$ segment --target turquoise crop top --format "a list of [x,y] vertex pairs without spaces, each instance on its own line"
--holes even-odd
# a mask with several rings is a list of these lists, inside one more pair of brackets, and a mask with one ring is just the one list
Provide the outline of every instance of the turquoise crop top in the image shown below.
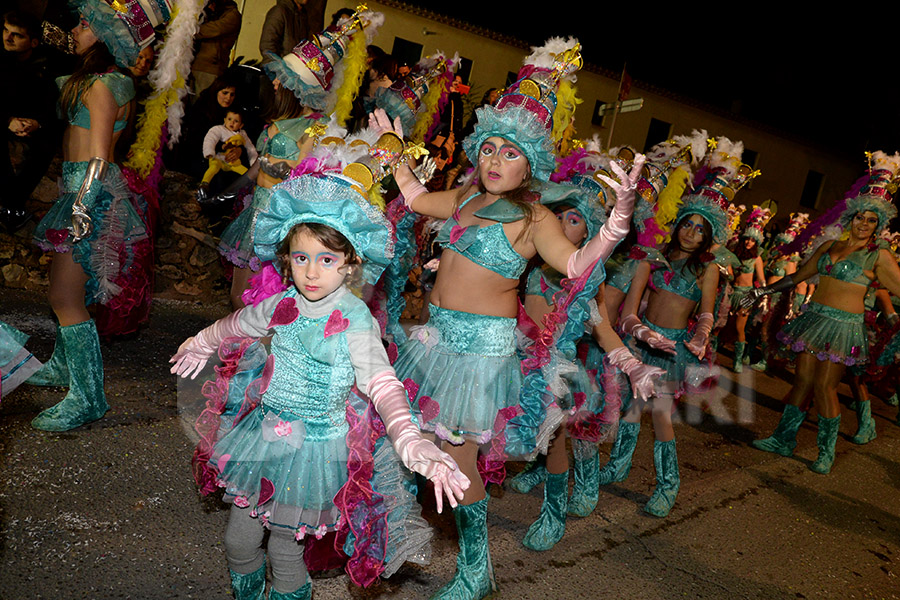
[[[523,211],[502,198],[476,212],[474,216],[498,222],[489,226],[472,225],[462,228],[457,221],[458,211],[446,221],[435,241],[446,249],[450,249],[467,258],[476,264],[509,279],[518,279],[524,270],[528,261],[515,251],[504,232],[503,223],[514,222],[523,218]],[[459,207],[461,208],[479,194],[473,194]]]
[[298,144],[308,128],[323,118],[320,114],[314,113],[306,117],[301,117],[274,122],[279,131],[272,138],[268,138],[268,127],[264,128],[258,139],[256,146],[260,155],[268,155],[276,159],[287,160],[294,160],[298,159],[300,152]]
[[853,283],[868,287],[873,281],[866,276],[864,271],[873,271],[878,257],[878,250],[871,251],[866,249],[862,249],[852,253],[844,259],[835,264],[833,263],[829,251],[824,252],[818,261],[817,266],[818,273],[841,281]]
[[686,277],[683,271],[687,258],[671,261],[671,270],[660,269],[654,270],[651,276],[651,281],[655,289],[668,291],[679,296],[698,303],[702,297],[702,291],[698,283],[697,277],[693,276],[688,272]]
[[755,269],[756,257],[752,258],[749,258],[741,261],[740,266],[740,272],[743,274],[753,273]]
[[[133,80],[128,76],[117,71],[92,76],[103,83],[112,93],[117,105],[121,107],[130,102],[135,96],[135,91]],[[76,102],[74,115],[70,109],[68,117],[69,124],[87,129],[91,127],[89,110],[80,97]],[[129,112],[127,109],[122,119],[115,121],[113,131],[118,132],[123,130],[127,126]],[[70,76],[57,77],[57,85],[61,89]]]

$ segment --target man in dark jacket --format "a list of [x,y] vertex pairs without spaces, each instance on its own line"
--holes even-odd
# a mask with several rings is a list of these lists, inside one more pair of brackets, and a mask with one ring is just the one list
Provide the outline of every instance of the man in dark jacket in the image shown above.
[[230,62],[229,54],[237,39],[241,28],[241,15],[234,0],[209,0],[203,14],[203,20],[195,39],[198,45],[191,69],[194,82],[193,92],[197,95],[212,84],[215,79],[224,73]]
[[262,30],[259,48],[264,62],[268,61],[267,53],[271,52],[277,56],[283,56],[289,53],[298,43],[323,30],[326,0],[276,0],[275,6],[268,11]]
[[[31,216],[24,205],[45,173],[56,151],[62,129],[56,113],[57,88],[54,81],[63,62],[52,49],[41,45],[41,28],[39,20],[25,13],[10,11],[3,16],[3,49],[0,53],[0,79],[8,88],[7,93],[0,95],[0,120],[6,128],[6,134],[0,141],[0,177],[4,181],[0,191],[0,224],[11,233],[26,223]],[[11,160],[9,145],[11,141],[16,151],[16,161]]]

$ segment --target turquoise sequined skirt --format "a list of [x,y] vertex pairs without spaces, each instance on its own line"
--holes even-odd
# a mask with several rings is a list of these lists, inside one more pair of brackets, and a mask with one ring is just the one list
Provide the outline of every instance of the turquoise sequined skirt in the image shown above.
[[[629,336],[623,340],[625,344],[639,360],[645,364],[661,368],[666,371],[666,375],[659,379],[658,388],[659,395],[668,394],[673,394],[677,396],[709,377],[709,368],[702,365],[695,355],[688,350],[684,342],[689,341],[691,336],[687,329],[674,329],[661,327],[645,320],[643,324],[663,336],[676,342],[676,353],[672,354],[655,349]],[[630,398],[630,384],[623,384],[623,389]],[[627,409],[627,403],[623,401],[623,409]]]
[[418,387],[412,407],[423,430],[433,431],[441,438],[459,444],[467,437],[484,444],[491,439],[493,426],[499,410],[517,404],[523,377],[515,347],[515,319],[462,312],[429,305],[430,317],[426,326],[413,328],[408,341],[401,346],[394,366],[400,381],[412,380]]
[[868,362],[869,357],[867,336],[863,313],[851,313],[815,302],[810,302],[800,316],[788,323],[776,336],[784,346],[779,353],[792,360],[799,352],[808,352],[814,354],[818,360],[840,363],[850,366]]
[[752,286],[734,286],[730,298],[731,308],[732,312],[738,312],[742,310],[740,304],[744,297],[746,297],[749,292],[754,289]]
[[274,411],[262,404],[244,418],[216,443],[212,461],[219,469],[219,485],[225,489],[227,499],[242,507],[244,501],[261,492],[261,477],[272,481],[275,495],[258,509],[269,513],[263,517],[269,525],[296,529],[300,527],[334,529],[340,513],[333,503],[334,497],[347,480],[349,451],[346,439],[348,427],[342,414],[339,424],[324,427],[287,411]]
[[117,165],[110,164],[100,192],[88,210],[93,226],[90,235],[75,244],[68,229],[72,223],[72,207],[87,171],[88,161],[63,163],[62,183],[58,199],[37,226],[33,234],[33,242],[43,250],[64,253],[71,252],[74,260],[81,266],[88,278],[85,288],[85,304],[107,303],[123,290],[116,282],[120,274],[132,268],[136,244],[147,238],[146,229],[134,203],[141,200],[133,196]]
[[268,207],[272,189],[261,186],[256,186],[251,203],[228,225],[222,234],[218,249],[223,257],[238,268],[249,268],[255,271],[259,269],[259,261],[253,250],[254,229],[258,215]]

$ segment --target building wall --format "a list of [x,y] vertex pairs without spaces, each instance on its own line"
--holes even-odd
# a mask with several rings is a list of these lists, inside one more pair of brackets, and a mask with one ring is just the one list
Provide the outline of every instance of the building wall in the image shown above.
[[[810,168],[826,175],[816,209],[825,210],[838,200],[865,168],[863,158],[852,164],[820,150],[755,127],[643,89],[636,82],[631,89],[630,98],[644,98],[642,110],[617,115],[611,146],[628,145],[643,151],[652,118],[671,123],[671,134],[688,134],[693,129],[705,129],[712,135],[743,141],[746,148],[756,152],[759,158],[753,166],[763,173],[736,196],[735,201],[748,206],[773,199],[778,203],[778,218],[800,209],[799,200]],[[505,86],[508,73],[517,71],[528,49],[457,28],[370,0],[368,8],[384,13],[385,21],[372,42],[391,53],[396,36],[423,45],[423,56],[440,50],[451,56],[455,52],[473,61],[469,82],[473,89],[468,104],[477,103],[487,88]],[[606,148],[611,120],[608,116],[601,127],[591,125],[591,118],[596,100],[610,101],[616,98],[618,87],[617,77],[583,71],[578,74],[579,97],[584,101],[576,113],[576,137],[586,139],[596,134]],[[237,0],[244,16],[235,54],[247,58],[259,58],[258,43],[265,14],[276,0]],[[357,3],[346,0],[328,0],[325,16],[326,24],[335,11],[344,7],[354,8]],[[580,40],[584,44],[591,44],[593,40]]]

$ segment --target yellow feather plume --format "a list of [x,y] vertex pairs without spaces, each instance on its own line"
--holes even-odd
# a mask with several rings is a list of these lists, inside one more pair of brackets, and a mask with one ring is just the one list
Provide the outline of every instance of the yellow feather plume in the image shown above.
[[576,96],[577,88],[569,80],[562,80],[557,95],[557,105],[553,115],[553,129],[550,135],[554,141],[558,141],[562,139],[568,127],[574,120],[574,113],[577,105],[584,102]]
[[424,141],[425,135],[431,127],[441,96],[446,89],[446,80],[442,75],[439,79],[432,80],[429,90],[422,99],[422,103],[424,107],[419,113],[410,138],[414,143],[420,143]]
[[369,191],[368,195],[368,199],[371,204],[376,207],[383,212],[386,210],[386,204],[384,199],[382,195],[380,186],[376,183]]
[[[660,229],[665,230],[667,224],[674,220],[682,203],[682,196],[688,184],[691,173],[684,167],[679,167],[669,175],[666,187],[659,193],[657,201],[657,209],[655,217],[655,221],[659,225]],[[663,239],[657,239],[657,243],[663,242]]]
[[367,53],[365,32],[361,31],[352,35],[349,41],[346,53],[343,59],[344,64],[343,79],[340,87],[336,93],[337,100],[333,113],[339,125],[344,126],[351,113],[353,102],[361,84],[366,68]]
[[168,105],[177,101],[177,90],[185,86],[183,78],[179,75],[172,88],[161,92],[147,101],[144,112],[138,120],[138,132],[129,152],[125,166],[137,173],[142,178],[146,178],[154,167],[161,142],[161,133],[164,125],[168,118],[167,109]]

